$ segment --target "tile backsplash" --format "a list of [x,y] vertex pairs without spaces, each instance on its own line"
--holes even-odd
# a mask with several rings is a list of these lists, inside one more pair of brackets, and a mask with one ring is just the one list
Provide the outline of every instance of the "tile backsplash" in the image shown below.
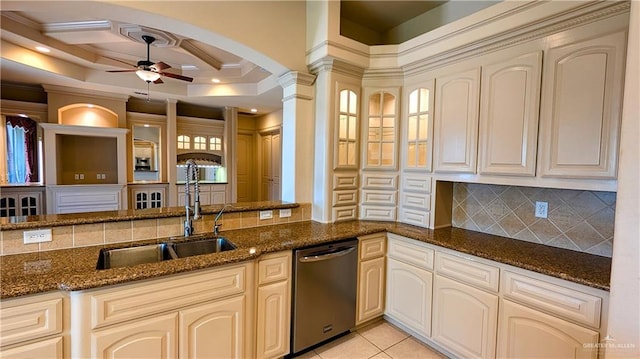
[[[454,227],[483,232],[521,240],[574,250],[608,257],[612,256],[616,192],[608,192],[527,187],[458,183],[454,183],[452,223]],[[535,217],[535,201],[548,202],[548,218]]]

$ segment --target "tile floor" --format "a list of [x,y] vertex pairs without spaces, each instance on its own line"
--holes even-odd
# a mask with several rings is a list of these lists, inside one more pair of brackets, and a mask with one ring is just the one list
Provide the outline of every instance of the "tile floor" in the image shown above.
[[299,356],[295,359],[413,359],[440,359],[446,357],[428,346],[420,342],[393,325],[385,321],[380,321],[367,326]]

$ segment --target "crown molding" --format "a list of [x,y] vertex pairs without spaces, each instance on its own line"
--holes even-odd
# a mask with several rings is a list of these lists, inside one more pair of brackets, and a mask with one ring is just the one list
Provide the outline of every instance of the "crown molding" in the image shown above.
[[339,59],[332,57],[325,57],[309,65],[309,68],[312,73],[317,74],[321,72],[332,72],[341,74],[356,78],[361,79],[364,74],[365,69],[359,66],[351,64]]
[[124,95],[106,92],[97,91],[93,90],[88,90],[63,86],[51,85],[47,84],[43,84],[44,92],[66,95],[79,95],[93,98],[97,98],[111,100],[121,101],[125,102],[131,97],[128,95]]

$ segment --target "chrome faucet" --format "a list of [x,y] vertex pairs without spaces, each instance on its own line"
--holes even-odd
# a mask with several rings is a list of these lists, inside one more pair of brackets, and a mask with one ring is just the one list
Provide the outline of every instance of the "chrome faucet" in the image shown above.
[[214,225],[213,229],[214,235],[215,236],[217,237],[219,234],[219,229],[222,225],[223,224],[218,224],[217,222],[223,213],[224,209],[230,206],[231,205],[227,204],[222,207],[216,216],[214,220]]
[[[190,236],[193,232],[192,217],[194,221],[200,218],[199,184],[199,169],[196,163],[193,159],[189,159],[186,163],[185,196],[185,204],[186,218],[184,222],[184,237]],[[193,209],[190,207],[191,202],[190,195],[190,183],[193,178],[194,184],[194,202]],[[193,211],[193,215],[191,215],[191,209]]]

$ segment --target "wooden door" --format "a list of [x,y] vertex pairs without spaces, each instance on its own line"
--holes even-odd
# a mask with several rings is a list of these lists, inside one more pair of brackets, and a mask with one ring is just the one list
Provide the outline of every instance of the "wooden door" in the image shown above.
[[572,358],[589,359],[594,359],[598,357],[598,349],[585,347],[585,344],[599,344],[599,334],[593,330],[587,329],[566,321],[511,302],[504,299],[501,304],[500,323],[497,358],[557,358],[568,359]]
[[431,322],[431,310],[432,288],[433,275],[427,271],[390,258],[387,263],[387,282],[386,309],[385,313],[396,320],[426,337],[430,336]]
[[176,335],[177,335],[177,313],[171,314],[138,321],[134,321],[91,333],[92,358],[124,359],[135,358],[147,358],[151,359],[174,358],[178,355]]
[[436,78],[434,132],[434,172],[475,173],[476,169],[476,161],[478,125],[480,67],[469,70],[455,73],[451,75]]
[[280,199],[281,163],[281,137],[278,131],[267,134],[263,134],[260,136],[261,146],[261,162],[260,167],[261,171],[260,178],[260,201],[278,200]]
[[256,196],[257,190],[253,176],[255,164],[254,135],[252,134],[245,134],[239,133],[237,137],[237,190],[237,202],[251,202],[257,200]]
[[245,358],[244,349],[245,295],[220,300],[180,311],[180,337],[179,341],[180,353],[180,358],[188,359],[195,358]]
[[384,312],[385,307],[384,303],[385,273],[385,257],[381,257],[368,260],[362,261],[359,268],[357,312],[357,317],[356,324],[360,324],[376,317],[381,316]]
[[535,163],[537,151],[538,123],[541,70],[542,66],[542,52],[538,51],[505,61],[483,67],[482,72],[480,116],[479,145],[478,155],[479,159],[478,172],[482,174],[499,174],[525,176],[535,176]]
[[467,358],[495,358],[498,310],[498,300],[497,296],[444,277],[436,275],[434,282],[433,309],[433,318],[432,339],[460,357]]

